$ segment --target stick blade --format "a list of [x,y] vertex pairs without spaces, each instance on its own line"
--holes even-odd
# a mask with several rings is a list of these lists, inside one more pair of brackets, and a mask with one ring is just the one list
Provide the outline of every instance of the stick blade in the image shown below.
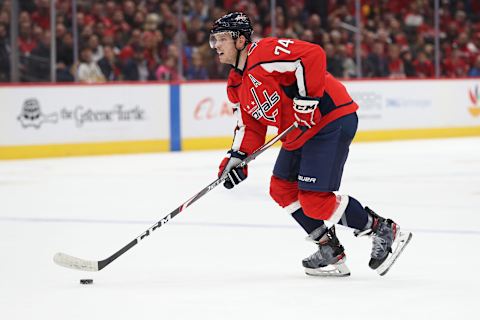
[[68,255],[64,253],[56,253],[53,259],[55,263],[63,267],[84,271],[99,271],[98,265],[98,261],[91,261],[82,259]]

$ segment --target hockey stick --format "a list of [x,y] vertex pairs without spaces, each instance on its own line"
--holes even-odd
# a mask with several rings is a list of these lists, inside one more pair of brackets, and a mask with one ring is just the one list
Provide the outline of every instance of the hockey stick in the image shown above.
[[[157,222],[136,238],[109,257],[103,260],[98,261],[92,260],[86,260],[68,255],[64,253],[56,253],[53,259],[55,263],[61,266],[73,269],[85,271],[100,271],[112,262],[148,236],[154,231],[168,222],[185,209],[226,180],[227,176],[223,175],[211,183],[166,216]],[[262,153],[284,137],[292,130],[299,125],[295,122],[290,127],[267,142],[253,153],[242,161],[237,167],[238,168],[244,167]]]

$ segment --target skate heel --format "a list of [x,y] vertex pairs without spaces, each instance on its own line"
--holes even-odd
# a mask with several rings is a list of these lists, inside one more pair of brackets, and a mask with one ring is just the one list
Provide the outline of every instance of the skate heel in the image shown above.
[[350,271],[345,263],[346,259],[343,247],[336,236],[335,228],[334,226],[327,230],[325,227],[324,234],[316,242],[318,246],[318,250],[307,258],[302,261],[303,266],[306,274],[311,276],[342,277],[350,275]]

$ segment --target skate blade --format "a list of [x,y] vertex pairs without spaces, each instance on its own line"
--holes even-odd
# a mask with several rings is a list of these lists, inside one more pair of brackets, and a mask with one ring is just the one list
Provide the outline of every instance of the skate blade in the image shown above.
[[413,236],[411,232],[405,232],[407,233],[399,232],[398,236],[396,240],[397,244],[396,243],[396,248],[390,257],[389,257],[376,269],[377,273],[381,276],[383,276],[388,272],[407,245],[410,241],[412,237]]
[[320,268],[305,268],[305,273],[310,276],[325,277],[346,277],[351,275],[349,274],[351,274],[349,269],[345,263],[345,259],[341,259],[335,264]]

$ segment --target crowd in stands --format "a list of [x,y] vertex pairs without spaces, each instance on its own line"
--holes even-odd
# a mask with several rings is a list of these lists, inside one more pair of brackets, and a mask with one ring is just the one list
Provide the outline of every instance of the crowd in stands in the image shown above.
[[[275,14],[276,30],[271,29],[270,0],[183,0],[182,21],[177,23],[178,0],[77,0],[77,18],[79,40],[79,61],[73,61],[72,0],[56,0],[56,81],[98,82],[123,80],[134,81],[161,80],[166,81],[216,79],[225,79],[230,68],[219,63],[214,51],[210,49],[208,42],[209,30],[214,20],[230,11],[242,11],[250,16],[254,24],[254,40],[274,34],[279,37],[296,38],[322,45],[327,55],[327,70],[339,78],[347,79],[357,77],[355,53],[355,0],[277,0]],[[361,0],[362,35],[361,48],[361,77],[414,78],[429,78],[435,76],[434,15],[434,0]],[[440,77],[480,77],[480,0],[440,0]],[[18,40],[20,59],[19,68],[21,81],[48,81],[50,77],[50,0],[21,0],[20,5]],[[0,83],[10,80],[10,13],[11,0],[0,0]],[[181,25],[181,47],[176,33]],[[182,64],[183,74],[179,74],[178,63]]]

